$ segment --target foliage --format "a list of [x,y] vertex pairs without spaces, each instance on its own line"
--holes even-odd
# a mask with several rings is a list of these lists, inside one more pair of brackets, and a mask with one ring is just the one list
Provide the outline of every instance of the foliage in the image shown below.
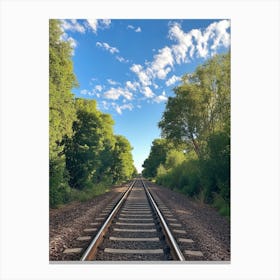
[[170,150],[173,146],[171,142],[166,140],[167,139],[155,139],[152,143],[151,151],[150,152],[149,156],[144,162],[142,166],[144,168],[142,172],[143,176],[148,177],[155,177],[157,172],[157,167],[158,169],[159,165],[165,163],[166,158],[168,150]]
[[166,138],[178,143],[183,142],[193,147],[198,156],[202,155],[205,144],[206,138],[217,130],[229,130],[230,114],[230,54],[216,56],[200,67],[192,74],[183,76],[183,84],[174,89],[175,97],[169,97],[166,107],[159,125],[162,130],[162,135]]
[[[147,167],[151,159],[154,159],[153,164],[157,169],[156,178],[157,182],[172,189],[175,189],[210,204],[219,209],[220,213],[227,216],[229,215],[230,196],[230,53],[221,55],[217,55],[210,59],[204,64],[198,67],[193,74],[185,74],[182,79],[183,83],[174,89],[175,96],[169,98],[159,126],[161,128],[164,139],[159,140],[164,145],[160,149],[167,152],[159,159],[153,155],[153,146],[148,158],[145,162]],[[167,149],[166,143],[173,143],[172,149]],[[155,175],[151,171],[149,175]]]
[[[102,156],[108,150],[106,137],[107,135],[107,131],[105,132],[103,120],[101,112],[96,109],[96,101],[94,100],[77,99],[75,102],[77,113],[77,119],[73,124],[73,134],[72,138],[65,137],[65,142],[66,166],[69,172],[70,178],[69,182],[71,187],[78,189],[90,188],[95,183],[99,183],[106,170],[105,166],[107,162],[102,162]],[[112,122],[111,118],[107,118],[108,122]],[[110,127],[111,131],[112,127]]]
[[134,166],[131,152],[132,148],[127,139],[122,136],[115,136],[113,133],[113,121],[110,115],[104,114],[97,109],[95,100],[75,99],[71,91],[73,87],[77,86],[77,82],[73,70],[73,64],[71,56],[72,50],[70,43],[61,40],[62,33],[59,20],[49,20],[49,156],[50,200],[50,207],[55,207],[60,204],[66,203],[72,200],[86,200],[95,195],[105,192],[108,186],[117,181],[128,179],[137,172]]
[[73,64],[71,58],[71,54],[72,50],[69,42],[64,42],[60,39],[62,32],[59,26],[59,21],[55,20],[50,20],[49,25],[49,165],[50,187],[50,205],[53,206],[67,201],[69,190],[67,179],[67,172],[65,168],[65,157],[63,153],[63,148],[62,140],[65,135],[71,136],[72,132],[72,124],[76,117],[73,98],[71,91],[72,88],[77,85],[76,79],[73,73]]
[[112,171],[113,177],[113,181],[116,182],[123,180],[126,180],[132,177],[133,173],[134,175],[136,170],[133,164],[133,160],[131,152],[132,148],[129,142],[125,137],[120,135],[116,135],[115,137],[116,141],[115,147],[113,153],[113,166]]
[[77,119],[73,124],[73,134],[72,138],[65,138],[65,143],[66,165],[69,172],[70,178],[69,182],[71,187],[82,190],[86,188],[90,189],[95,185],[102,182],[110,183],[128,179],[135,173],[135,168],[133,164],[132,153],[131,155],[132,148],[128,140],[122,136],[113,134],[113,121],[110,116],[102,113],[96,108],[96,100],[76,99]]

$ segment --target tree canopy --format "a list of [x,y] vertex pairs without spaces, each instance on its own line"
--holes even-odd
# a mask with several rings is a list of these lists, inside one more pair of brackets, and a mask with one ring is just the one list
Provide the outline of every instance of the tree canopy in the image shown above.
[[78,85],[73,69],[72,55],[72,49],[69,42],[61,40],[62,34],[59,20],[50,20],[49,23],[49,156],[50,196],[50,206],[52,207],[71,200],[71,194],[78,194],[73,191],[93,190],[101,184],[109,185],[117,181],[129,179],[135,172],[131,151],[132,147],[125,137],[118,135],[114,135],[113,130],[114,121],[110,115],[103,113],[97,109],[96,100],[76,99],[72,93],[72,89]]
[[223,214],[229,215],[230,189],[230,51],[229,53],[214,56],[205,63],[201,65],[191,74],[185,74],[182,78],[182,83],[174,89],[175,97],[169,97],[159,125],[163,139],[156,139],[153,143],[149,156],[144,163],[143,175],[156,178],[157,182],[168,187],[177,189],[191,196],[196,196],[206,202],[215,204]]

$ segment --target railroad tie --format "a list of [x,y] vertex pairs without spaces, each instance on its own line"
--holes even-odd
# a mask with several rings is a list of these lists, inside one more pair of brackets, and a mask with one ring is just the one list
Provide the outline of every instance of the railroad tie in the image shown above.
[[200,251],[185,250],[185,252],[184,250],[185,255],[192,256],[202,257],[203,255],[204,254]]
[[75,254],[79,253],[84,249],[82,248],[67,248],[62,252],[65,254]]
[[156,229],[125,229],[117,228],[113,228],[114,231],[125,232],[156,232]]
[[91,240],[92,237],[90,236],[81,236],[76,239],[79,241],[86,241]]
[[105,248],[104,251],[105,253],[126,254],[163,254],[163,249],[121,249],[109,248]]
[[82,231],[86,232],[93,232],[97,231],[97,228],[87,228]]
[[180,238],[179,237],[178,241],[184,243],[194,243],[194,241],[192,239]]
[[184,230],[174,229],[173,232],[178,233],[186,234],[186,231]]
[[177,227],[182,227],[182,224],[176,223],[170,223],[170,226]]
[[130,223],[116,222],[117,225],[121,225],[134,226],[152,226],[155,224],[153,223]]
[[110,240],[119,241],[131,241],[135,242],[139,241],[140,242],[144,242],[159,241],[159,238],[157,237],[136,238],[132,238],[116,237],[109,237]]

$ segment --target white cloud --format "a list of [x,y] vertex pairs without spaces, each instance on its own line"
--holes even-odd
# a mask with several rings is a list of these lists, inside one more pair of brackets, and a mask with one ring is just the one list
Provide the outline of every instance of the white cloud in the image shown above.
[[123,63],[127,63],[130,61],[121,56],[116,56],[116,58],[119,62]]
[[74,32],[85,33],[85,27],[79,23],[78,22],[76,19],[62,19],[61,22],[61,26],[64,32],[68,30]]
[[98,29],[102,29],[109,28],[110,24],[111,24],[111,20],[109,19],[104,19],[100,20],[94,19],[87,19],[88,26],[94,33],[98,33],[97,32]]
[[111,79],[107,79],[107,82],[111,85],[118,85],[119,83]]
[[220,45],[227,47],[230,45],[230,34],[226,31],[230,26],[230,21],[228,20],[224,20],[214,23],[213,24],[212,29],[215,30],[216,34],[216,37],[212,46],[211,47],[212,50],[216,50]]
[[108,43],[104,42],[97,42],[96,45],[97,46],[104,49],[108,51],[112,54],[117,53],[119,53],[119,50],[117,48],[113,47],[111,47]]
[[155,97],[154,100],[154,101],[158,103],[163,102],[168,100],[168,99],[166,95],[165,91],[162,91],[164,92],[160,95]]
[[173,66],[174,58],[173,60],[172,51],[169,47],[165,47],[161,49],[160,49],[156,55],[155,54],[154,59],[151,65],[151,69],[153,72],[154,76],[155,76],[160,79],[165,79],[166,76],[171,70],[172,69],[168,66]]
[[137,74],[141,71],[143,67],[141,65],[137,64],[132,64],[134,65],[130,68],[131,70],[131,71],[135,72]]
[[154,94],[150,88],[151,87],[144,87],[142,91],[145,96],[145,97],[150,98],[151,98],[155,95]]
[[133,104],[129,103],[128,104],[120,105],[122,106],[116,105],[114,106],[116,111],[117,111],[118,114],[122,114],[122,111],[128,109],[130,111],[132,111],[133,107],[134,108]]
[[88,19],[87,21],[89,25],[92,29],[94,32],[95,34],[97,32],[98,24],[98,20],[96,19]]
[[132,25],[128,25],[127,28],[128,29],[134,30],[134,31],[138,33],[142,31],[141,28],[142,27],[137,27],[136,29],[136,27]]
[[171,78],[166,81],[166,85],[169,86],[175,84],[176,82],[181,80],[181,78],[179,76],[173,75]]
[[74,38],[70,37],[69,37],[65,40],[69,42],[72,49],[72,55],[76,54],[75,53],[75,48],[76,48],[78,44],[76,40]]
[[94,94],[94,92],[86,89],[84,89],[80,91],[80,94],[84,95],[93,96]]
[[100,19],[101,27],[103,25],[105,27],[109,27],[111,23],[111,20],[109,19],[102,19],[101,21]]
[[118,114],[122,114],[122,111],[119,105],[118,104],[115,108]]
[[230,44],[230,35],[228,30],[230,26],[230,20],[222,20],[211,24],[204,30],[194,29],[186,33],[182,30],[180,24],[174,23],[171,27],[169,31],[169,37],[173,40],[177,41],[178,43],[172,46],[172,51],[174,54],[176,62],[179,64],[183,62],[187,62],[196,52],[196,56],[204,58],[208,57],[210,50],[212,55],[216,53],[217,48],[221,46],[228,47]]
[[139,88],[139,83],[135,82],[132,83],[131,81],[127,81],[126,83],[126,87],[131,90],[136,91],[137,89],[138,86]]
[[[139,81],[139,90],[148,98],[154,97],[154,101],[159,103],[167,100],[165,93],[155,97],[155,96],[150,87],[153,86],[155,90],[159,87],[155,84],[155,79],[164,80],[173,69],[176,64],[187,63],[195,56],[201,58],[205,58],[216,53],[217,49],[222,46],[227,48],[230,44],[230,36],[229,32],[230,22],[229,20],[219,20],[221,21],[214,22],[204,29],[193,29],[188,32],[184,32],[179,23],[172,23],[169,27],[169,38],[176,42],[170,46],[166,46],[158,50],[154,56],[152,61],[145,61],[143,65],[137,64],[133,64],[130,69],[134,73],[135,73]],[[174,75],[164,82],[168,86],[172,85],[181,80],[179,76]],[[129,29],[137,29],[133,26],[128,26]],[[130,88],[128,84],[126,88]]]
[[101,92],[103,88],[102,85],[96,85],[95,88],[95,90],[100,92],[100,90]]
[[133,94],[126,89],[124,89],[119,87],[117,88],[112,88],[104,93],[104,97],[107,99],[118,100],[120,96],[123,96],[125,99],[130,100],[133,98]]
[[103,100],[101,103],[102,103],[104,109],[107,110],[108,110],[110,106],[108,102]]
[[178,23],[174,23],[171,27],[169,31],[169,35],[170,39],[172,39],[178,42],[178,44],[172,46],[172,50],[174,54],[176,62],[179,64],[182,62],[187,62],[186,57],[188,49],[192,46],[192,35],[189,33],[184,33],[184,32],[181,28],[181,27]]
[[153,83],[153,87],[156,89],[160,88],[159,87],[156,83]]
[[105,92],[104,95],[105,98],[115,100],[119,99],[119,98],[121,94],[119,90],[115,88],[111,88],[111,89]]
[[151,85],[151,73],[149,68],[148,70],[148,68],[144,71],[142,66],[138,64],[135,64],[129,69],[137,75],[142,85],[145,86]]

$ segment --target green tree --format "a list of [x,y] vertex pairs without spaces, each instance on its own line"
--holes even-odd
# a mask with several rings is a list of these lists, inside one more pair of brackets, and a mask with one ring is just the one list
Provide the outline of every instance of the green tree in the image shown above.
[[72,138],[66,137],[65,140],[66,145],[65,149],[66,157],[66,162],[70,177],[69,184],[74,188],[81,189],[92,187],[94,183],[98,183],[104,180],[104,176],[109,175],[112,158],[112,153],[114,145],[114,140],[112,128],[113,121],[109,115],[102,114],[96,107],[96,100],[76,99],[77,119],[73,124],[73,134]]
[[158,168],[160,164],[164,164],[166,160],[167,153],[173,146],[171,142],[165,139],[155,139],[152,143],[150,153],[148,157],[144,162],[142,166],[144,168],[142,172],[143,176],[152,178],[156,176],[157,172],[157,168]]
[[218,130],[229,129],[230,115],[230,53],[224,55],[218,55],[213,58],[200,67],[192,74],[183,76],[183,84],[174,89],[175,97],[169,97],[166,107],[159,125],[162,130],[162,135],[166,138],[178,143],[185,143],[192,144],[195,151],[200,158],[202,151],[205,147],[205,142],[210,134]]
[[112,167],[113,178],[114,182],[117,182],[121,180],[125,180],[131,178],[131,177],[135,172],[135,168],[133,162],[132,154],[131,152],[133,148],[131,146],[128,140],[123,136],[119,135],[115,135],[116,142],[113,155],[113,169]]
[[78,85],[73,70],[73,64],[71,58],[72,49],[69,42],[65,42],[61,40],[62,32],[60,28],[60,22],[57,20],[50,20],[49,23],[49,165],[50,187],[50,204],[55,205],[64,201],[67,200],[68,186],[68,175],[65,166],[65,157],[63,153],[64,146],[63,148],[62,140],[65,135],[71,136],[72,132],[72,124],[76,117],[73,96],[70,89]]
[[[165,161],[157,160],[157,175],[156,180],[161,184],[170,188],[179,190],[191,196],[195,196],[205,202],[210,203],[219,209],[220,213],[229,216],[230,194],[230,53],[217,55],[210,59],[205,63],[197,68],[193,74],[185,74],[182,79],[182,84],[174,89],[175,96],[169,98],[159,126],[166,141],[172,141],[175,147],[165,155]],[[149,157],[145,162],[145,167],[151,166],[151,161],[152,148]],[[184,143],[183,149],[185,154],[185,158],[178,147]]]
[[169,151],[168,152],[166,158],[165,164],[164,165],[166,169],[170,169],[174,168],[182,163],[186,158],[183,152],[181,151],[175,150],[177,149],[173,149]]

